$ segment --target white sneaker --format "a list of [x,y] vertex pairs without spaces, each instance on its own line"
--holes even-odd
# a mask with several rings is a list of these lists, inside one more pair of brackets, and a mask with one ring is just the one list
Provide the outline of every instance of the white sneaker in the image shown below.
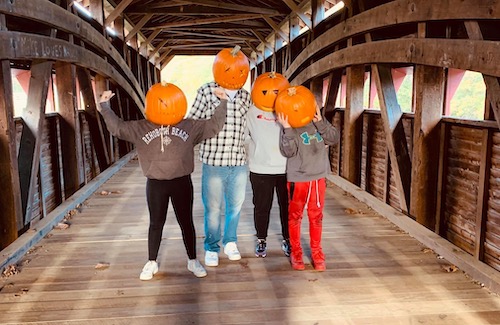
[[235,242],[228,242],[224,247],[224,253],[228,256],[229,260],[236,261],[241,259],[240,251],[239,253],[237,246]]
[[199,278],[204,277],[208,274],[207,273],[203,266],[201,264],[197,259],[188,260],[188,264],[187,266],[188,270],[192,272],[195,276]]
[[219,263],[218,252],[206,251],[205,256],[205,265],[208,266],[218,266]]
[[158,272],[158,265],[156,261],[148,261],[143,268],[141,273],[140,276],[140,280],[150,280],[154,277],[152,276]]

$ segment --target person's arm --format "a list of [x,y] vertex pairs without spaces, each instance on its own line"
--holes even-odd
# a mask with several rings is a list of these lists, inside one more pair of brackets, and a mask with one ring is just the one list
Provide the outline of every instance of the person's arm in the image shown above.
[[316,113],[313,119],[313,122],[315,126],[327,145],[334,145],[338,143],[340,139],[340,135],[338,131],[332,124],[322,118],[321,112],[318,106],[316,106]]
[[279,147],[281,152],[283,156],[288,158],[292,157],[296,155],[298,151],[298,145],[296,135],[294,129],[290,125],[288,121],[288,116],[281,112],[277,114],[277,118],[278,122],[282,125],[283,129],[280,138]]
[[204,119],[206,118],[205,113],[208,108],[209,103],[209,99],[204,92],[204,88],[202,87],[198,89],[196,97],[190,110],[187,116],[187,118],[194,119]]
[[103,117],[106,124],[107,128],[112,135],[124,140],[128,141],[133,142],[133,137],[130,131],[129,122],[124,121],[115,114],[111,108],[110,104],[110,100],[115,94],[109,90],[104,91],[99,100],[99,104],[96,108]]
[[206,120],[195,120],[195,127],[200,129],[201,131],[195,142],[197,143],[203,140],[214,137],[221,131],[224,126],[226,118],[227,108],[227,95],[222,88],[218,88],[215,90],[215,94],[220,100],[220,102],[211,118]]

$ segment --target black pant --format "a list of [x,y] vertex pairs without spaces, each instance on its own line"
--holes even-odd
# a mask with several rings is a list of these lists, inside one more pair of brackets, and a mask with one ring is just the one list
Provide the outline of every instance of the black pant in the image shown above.
[[196,238],[192,212],[193,206],[193,187],[190,174],[189,175],[170,180],[160,180],[148,179],[146,186],[146,195],[150,216],[150,221],[148,237],[148,248],[149,260],[156,260],[161,242],[163,228],[166,221],[168,207],[170,198],[171,198],[177,221],[181,229],[184,243],[189,259],[196,259]]
[[277,196],[280,213],[282,235],[284,239],[289,239],[288,220],[288,205],[287,184],[286,175],[284,174],[271,175],[263,174],[258,174],[250,172],[250,180],[253,193],[254,215],[254,221],[258,239],[266,239],[268,234],[268,229],[270,217],[270,213],[272,206],[274,194],[274,189],[276,189]]

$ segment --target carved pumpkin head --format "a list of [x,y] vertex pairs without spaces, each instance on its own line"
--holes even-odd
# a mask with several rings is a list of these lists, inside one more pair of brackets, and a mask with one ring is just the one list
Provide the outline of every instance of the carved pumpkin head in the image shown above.
[[288,81],[284,76],[279,73],[273,72],[268,72],[260,75],[255,81],[251,93],[252,100],[256,107],[264,111],[269,112],[274,111],[274,107],[276,98],[279,92],[284,89],[289,87],[290,85]]
[[171,125],[176,124],[182,120],[187,110],[187,100],[182,90],[173,84],[169,83],[156,83],[148,91],[146,95],[145,115],[147,120],[159,125]]
[[275,111],[279,113],[284,113],[288,118],[289,124],[294,128],[302,127],[312,121],[316,111],[316,99],[312,92],[307,88],[303,86],[293,86],[281,91],[276,98],[275,107]]
[[213,72],[214,80],[221,86],[226,89],[235,90],[242,88],[247,79],[249,71],[249,61],[243,52],[240,51],[241,47],[236,45],[233,49],[227,48],[221,50],[216,56],[213,65]]

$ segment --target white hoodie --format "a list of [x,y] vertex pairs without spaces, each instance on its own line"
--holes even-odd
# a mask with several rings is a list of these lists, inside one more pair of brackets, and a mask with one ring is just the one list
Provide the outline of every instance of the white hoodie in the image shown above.
[[261,174],[286,174],[286,165],[287,159],[281,154],[279,146],[281,130],[282,128],[273,112],[266,112],[257,108],[252,104],[247,114],[247,123],[249,134],[248,142],[249,142],[248,158],[249,164],[249,170],[254,173]]

